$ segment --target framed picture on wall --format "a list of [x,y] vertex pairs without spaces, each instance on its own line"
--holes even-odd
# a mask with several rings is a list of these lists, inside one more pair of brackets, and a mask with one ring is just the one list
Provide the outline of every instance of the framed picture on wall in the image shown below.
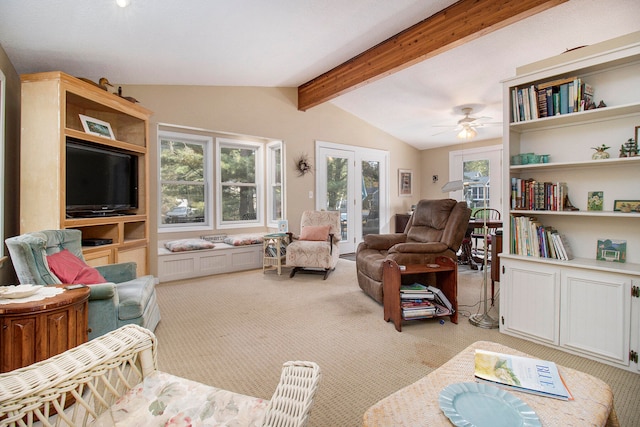
[[399,174],[398,176],[399,188],[399,196],[412,196],[412,170],[400,169],[398,170]]

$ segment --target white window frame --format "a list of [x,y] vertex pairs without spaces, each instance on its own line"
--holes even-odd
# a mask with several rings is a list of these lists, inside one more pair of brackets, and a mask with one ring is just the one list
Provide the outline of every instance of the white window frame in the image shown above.
[[[284,182],[286,178],[285,170],[284,143],[281,141],[274,141],[267,144],[267,161],[266,168],[267,172],[266,177],[266,192],[267,200],[266,211],[267,227],[278,228],[278,221],[286,218],[285,205],[285,186]],[[281,217],[274,217],[273,214],[276,202],[274,199],[272,190],[279,185],[281,191],[280,204]],[[279,156],[280,159],[280,169],[281,182],[276,182],[276,161]],[[279,150],[279,155],[277,153]]]
[[[5,143],[6,103],[6,76],[0,69],[0,177],[0,241],[4,242],[5,231],[4,226],[5,209],[4,202],[5,180],[4,182],[5,170],[5,161],[4,157],[5,149]],[[0,245],[0,257],[4,257],[5,253],[4,245]]]
[[[264,145],[266,144],[236,139],[224,138],[216,138],[216,156],[217,160],[216,175],[216,226],[218,229],[243,228],[260,226],[264,224],[264,212],[265,208],[264,201]],[[256,182],[253,184],[256,188],[256,219],[252,220],[222,221],[222,188],[224,184],[221,181],[221,170],[220,166],[221,152],[221,148],[228,148],[251,149],[255,150],[255,174]]]
[[[186,133],[158,130],[158,148],[157,152],[158,176],[158,233],[190,231],[209,231],[213,229],[213,200],[211,192],[213,177],[213,164],[212,153],[213,139],[212,137]],[[204,193],[206,210],[205,215],[204,222],[200,223],[174,224],[163,224],[161,216],[162,191],[161,168],[161,141],[164,139],[170,139],[203,145],[204,181]]]

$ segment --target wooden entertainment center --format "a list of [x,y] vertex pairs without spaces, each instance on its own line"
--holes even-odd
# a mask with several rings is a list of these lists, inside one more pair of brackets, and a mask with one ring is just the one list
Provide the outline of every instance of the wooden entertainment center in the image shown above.
[[[136,261],[138,275],[149,274],[149,226],[148,161],[149,118],[152,112],[115,94],[108,92],[97,86],[61,72],[48,72],[22,75],[21,126],[21,202],[20,229],[21,233],[52,229],[72,228],[81,230],[83,239],[111,239],[111,244],[83,247],[83,254],[88,264],[95,266],[120,262]],[[137,157],[138,191],[137,207],[125,215],[106,215],[92,218],[72,218],[67,215],[65,194],[66,188],[66,149],[67,137],[100,148],[105,148]],[[80,114],[109,124],[116,139],[85,133]]]

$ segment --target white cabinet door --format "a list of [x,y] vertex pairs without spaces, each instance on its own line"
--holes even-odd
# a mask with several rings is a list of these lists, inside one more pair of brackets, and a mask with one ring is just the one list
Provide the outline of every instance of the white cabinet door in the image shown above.
[[525,262],[510,260],[506,260],[502,263],[505,267],[504,283],[501,284],[502,303],[501,318],[502,322],[501,331],[506,333],[519,335],[545,343],[557,345],[559,341],[559,321],[560,273],[557,267],[546,266],[540,263]]
[[631,279],[624,275],[574,269],[567,269],[562,271],[561,304],[562,319],[560,345],[568,349],[600,358],[629,367],[629,348],[631,317]]

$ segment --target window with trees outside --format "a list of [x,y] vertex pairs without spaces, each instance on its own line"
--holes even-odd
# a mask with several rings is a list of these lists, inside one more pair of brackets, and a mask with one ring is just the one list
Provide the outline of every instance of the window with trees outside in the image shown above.
[[217,228],[224,228],[254,226],[264,223],[262,211],[263,201],[263,144],[259,143],[223,138],[216,138],[218,166],[217,171]]
[[276,228],[279,220],[284,218],[284,202],[283,179],[283,143],[279,141],[268,143],[267,146],[267,226]]
[[159,135],[160,145],[159,153],[160,161],[159,169],[160,181],[159,185],[160,193],[160,212],[159,229],[196,229],[211,228],[212,220],[211,199],[206,189],[211,187],[211,148],[213,141],[212,137],[160,131]]

